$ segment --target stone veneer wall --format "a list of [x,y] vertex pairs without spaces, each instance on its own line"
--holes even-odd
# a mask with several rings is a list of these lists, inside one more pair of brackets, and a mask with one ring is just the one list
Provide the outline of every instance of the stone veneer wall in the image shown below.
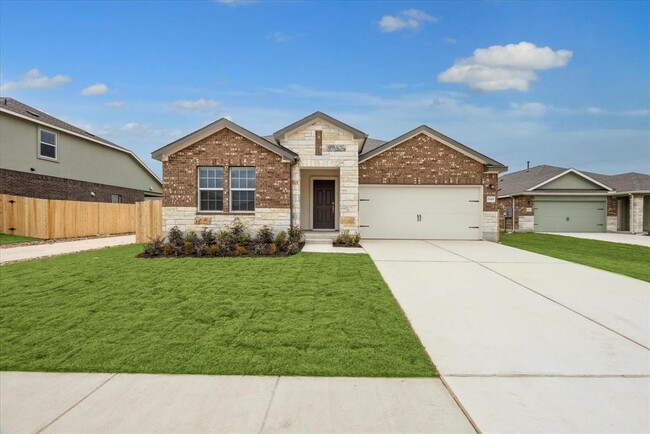
[[172,227],[177,226],[184,231],[192,230],[197,232],[206,227],[216,230],[223,228],[230,225],[234,222],[235,218],[239,218],[246,226],[251,234],[265,225],[268,226],[276,233],[282,230],[286,231],[290,224],[290,211],[286,208],[258,208],[255,213],[240,214],[230,213],[212,214],[208,215],[202,214],[197,214],[197,207],[163,207],[163,230],[166,234]]
[[[492,241],[498,241],[499,225],[498,205],[496,199],[498,188],[498,174],[487,172],[483,164],[425,134],[421,133],[404,142],[373,157],[359,164],[359,178],[360,184],[427,185],[483,185],[483,238]],[[487,196],[493,196],[495,201],[491,203],[487,201]]]
[[[282,157],[228,129],[223,129],[169,156],[168,161],[163,161],[163,229],[166,233],[171,227],[176,226],[184,230],[201,230],[204,226],[216,229],[232,223],[237,217],[253,231],[266,224],[276,231],[286,230],[290,223],[290,210],[289,179],[290,163],[282,163]],[[247,213],[229,213],[229,167],[256,167],[256,181],[255,212]],[[198,195],[197,184],[198,166],[218,166],[224,168],[224,212],[197,212]]]
[[[339,226],[341,230],[348,230],[352,232],[358,232],[358,191],[359,179],[358,152],[360,141],[353,138],[352,134],[321,119],[315,119],[314,121],[304,125],[286,134],[284,138],[280,141],[283,146],[299,154],[299,163],[293,166],[291,174],[293,194],[292,201],[294,213],[293,218],[293,223],[299,225],[301,220],[300,215],[300,201],[301,169],[339,169]],[[316,131],[322,131],[322,155],[316,155]],[[327,145],[339,145],[338,150],[329,150]]]
[[631,220],[630,224],[630,228],[632,233],[643,233],[643,222],[644,200],[644,195],[635,194],[632,199],[633,203],[633,209],[630,215]]

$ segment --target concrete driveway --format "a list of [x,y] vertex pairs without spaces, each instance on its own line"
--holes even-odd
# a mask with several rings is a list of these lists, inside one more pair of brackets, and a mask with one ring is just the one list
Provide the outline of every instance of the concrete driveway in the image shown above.
[[390,241],[370,240],[363,242],[443,377],[473,420],[482,432],[650,432],[650,284],[615,274],[488,242],[454,241]]

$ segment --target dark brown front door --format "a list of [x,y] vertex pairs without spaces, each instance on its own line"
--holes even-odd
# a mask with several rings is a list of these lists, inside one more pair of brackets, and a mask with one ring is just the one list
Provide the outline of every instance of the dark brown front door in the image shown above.
[[313,229],[335,229],[335,180],[314,180],[313,190],[314,192],[314,216]]

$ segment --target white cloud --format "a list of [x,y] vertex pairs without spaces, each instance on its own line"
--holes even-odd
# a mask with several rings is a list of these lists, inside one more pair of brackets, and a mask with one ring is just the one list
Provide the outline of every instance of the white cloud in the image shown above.
[[139,123],[135,122],[131,122],[124,124],[120,129],[123,131],[131,132],[136,130],[142,126]]
[[267,39],[270,39],[278,43],[280,43],[289,42],[292,38],[280,31],[275,31],[277,32],[272,32],[267,35]]
[[56,75],[52,77],[44,76],[38,69],[34,68],[24,74],[20,80],[16,81],[9,81],[0,85],[0,92],[10,91],[16,89],[27,89],[50,88],[58,87],[71,81],[70,77],[65,75]]
[[395,16],[387,15],[382,17],[379,23],[380,30],[383,32],[392,32],[404,30],[415,30],[420,29],[424,22],[438,22],[437,18],[420,10],[411,8],[400,12]]
[[454,38],[448,37],[444,37],[443,40],[444,43],[449,44],[453,44],[457,43],[457,40]]
[[122,107],[126,104],[122,101],[113,101],[105,104],[108,107],[113,107],[115,108]]
[[555,107],[541,103],[535,102],[530,102],[521,104],[515,103],[509,103],[512,109],[512,113],[518,116],[524,115],[525,116],[542,116]]
[[566,66],[574,53],[568,50],[559,50],[555,51],[548,47],[538,47],[528,42],[521,42],[517,44],[510,44],[503,46],[492,46],[488,48],[475,50],[472,57],[457,60],[454,65],[438,75],[438,81],[446,83],[464,83],[471,89],[485,91],[494,91],[509,90],[528,91],[530,82],[537,79],[536,70],[542,70]]
[[599,114],[605,114],[606,112],[605,110],[598,107],[595,107],[591,106],[586,108],[587,113],[592,114],[598,115]]
[[85,88],[81,91],[81,95],[86,96],[92,96],[105,94],[108,90],[108,86],[102,83],[98,83],[92,85]]
[[173,106],[178,109],[192,111],[196,111],[207,110],[215,108],[219,105],[218,101],[210,99],[199,99],[194,101],[188,100],[181,100],[173,102]]
[[627,116],[649,116],[650,114],[650,109],[638,109],[634,110],[628,110],[621,112],[622,115]]

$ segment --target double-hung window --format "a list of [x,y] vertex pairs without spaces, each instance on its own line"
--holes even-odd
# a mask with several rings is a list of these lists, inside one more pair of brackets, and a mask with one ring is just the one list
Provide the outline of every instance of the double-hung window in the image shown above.
[[38,153],[39,157],[55,160],[57,159],[57,134],[46,130],[40,129],[39,132],[39,146]]
[[223,167],[198,167],[198,193],[199,211],[206,211],[210,212],[219,211],[223,211]]
[[255,211],[255,196],[256,180],[255,167],[245,167],[241,168],[230,168],[230,203],[231,211],[236,212],[244,212]]

